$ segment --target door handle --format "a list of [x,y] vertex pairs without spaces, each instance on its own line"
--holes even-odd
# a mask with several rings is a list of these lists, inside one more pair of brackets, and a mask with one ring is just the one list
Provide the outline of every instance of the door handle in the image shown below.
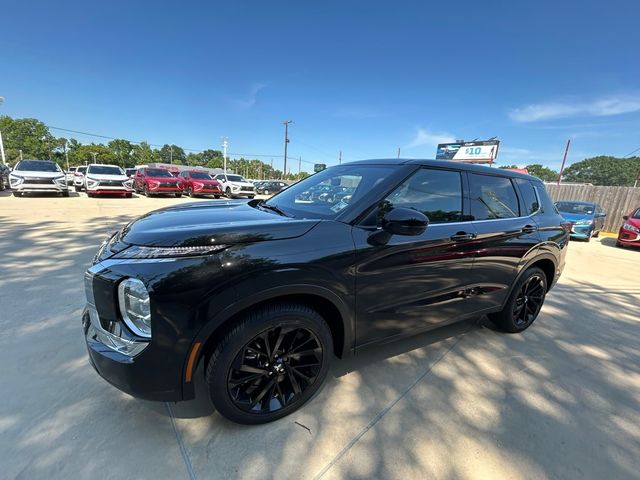
[[521,229],[522,233],[532,233],[538,230],[539,229],[535,226],[531,225],[526,225]]
[[455,241],[466,241],[474,239],[477,236],[473,233],[459,232],[450,237],[450,240]]

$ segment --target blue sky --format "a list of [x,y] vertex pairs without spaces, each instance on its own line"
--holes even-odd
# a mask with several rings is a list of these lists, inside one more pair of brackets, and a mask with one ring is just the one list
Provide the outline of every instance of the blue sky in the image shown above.
[[[317,2],[259,1],[194,2],[112,2],[93,4],[76,1],[4,2],[0,35],[0,95],[5,97],[0,114],[39,118],[49,125],[154,143],[173,143],[193,149],[220,148],[221,137],[229,136],[230,152],[282,156],[284,119],[291,120],[289,154],[306,162],[336,163],[340,149],[344,160],[395,156],[398,146],[405,157],[434,158],[436,143],[443,140],[497,137],[503,141],[498,163],[542,163],[558,169],[566,139],[572,139],[569,163],[597,154],[625,155],[640,146],[640,3],[634,0],[599,2],[569,1],[558,2],[470,1],[443,2],[342,0]],[[274,166],[281,164],[281,157],[274,156]]]

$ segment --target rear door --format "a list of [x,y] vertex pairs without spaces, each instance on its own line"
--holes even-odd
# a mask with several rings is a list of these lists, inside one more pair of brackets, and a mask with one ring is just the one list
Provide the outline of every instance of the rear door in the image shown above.
[[475,242],[477,248],[473,269],[473,277],[476,283],[477,305],[483,309],[493,308],[503,304],[523,262],[534,254],[540,241],[539,226],[535,218],[539,210],[539,202],[532,184],[528,180],[494,175],[468,172],[470,212],[477,235]]

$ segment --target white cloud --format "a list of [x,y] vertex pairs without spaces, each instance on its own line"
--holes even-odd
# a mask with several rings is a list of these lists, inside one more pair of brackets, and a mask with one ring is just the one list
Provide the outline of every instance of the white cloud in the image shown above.
[[233,105],[239,110],[249,110],[256,104],[258,95],[260,91],[267,87],[265,84],[257,83],[252,85],[247,95],[232,100]]
[[429,145],[435,148],[439,143],[443,143],[454,142],[456,139],[454,135],[448,133],[440,132],[432,132],[422,128],[418,128],[415,135],[413,139],[405,148],[412,148],[425,145]]
[[527,105],[519,108],[512,109],[509,113],[509,117],[513,120],[519,122],[533,122],[537,121],[576,116],[609,116],[640,111],[640,96],[636,95],[628,95],[626,96],[613,96],[605,97],[588,102],[581,103],[557,102],[551,102]]

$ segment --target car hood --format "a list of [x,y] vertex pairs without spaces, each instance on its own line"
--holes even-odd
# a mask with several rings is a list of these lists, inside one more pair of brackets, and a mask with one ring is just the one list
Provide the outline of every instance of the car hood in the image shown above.
[[196,183],[198,183],[208,185],[218,185],[219,183],[218,181],[214,180],[207,180],[195,179],[191,179],[191,182],[195,184]]
[[629,217],[624,223],[630,224],[636,227],[640,228],[640,219],[634,218],[630,216]]
[[123,182],[128,180],[130,178],[125,175],[105,174],[94,174],[90,173],[84,175],[88,178],[95,179],[101,181],[121,181]]
[[18,176],[26,178],[52,178],[61,177],[66,175],[62,172],[26,171],[19,170],[15,170],[11,172],[14,176]]
[[247,187],[251,187],[255,186],[253,184],[248,182],[244,182],[228,181],[227,183],[231,185],[238,186]]
[[582,220],[591,220],[594,218],[593,215],[583,214],[576,214],[572,213],[560,212],[561,216],[566,220],[570,222],[576,222]]
[[261,241],[277,240],[302,236],[315,226],[321,220],[296,219],[283,216],[251,206],[260,203],[256,201],[216,202],[207,201],[191,203],[162,209],[151,212],[128,224],[120,233],[120,240],[128,244],[161,247],[173,247],[223,245]]

